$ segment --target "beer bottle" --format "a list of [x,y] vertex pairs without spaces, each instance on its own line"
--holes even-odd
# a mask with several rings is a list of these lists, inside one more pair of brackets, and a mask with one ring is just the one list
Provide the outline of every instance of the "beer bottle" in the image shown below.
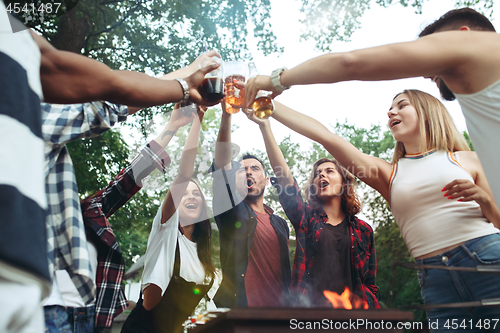
[[[256,98],[253,103],[252,106],[255,116],[261,119],[266,119],[273,114],[274,110],[274,106],[273,105],[272,100],[269,96],[269,92],[260,89],[257,93]],[[250,78],[259,75],[259,73],[256,67],[254,62],[249,62],[249,72]]]

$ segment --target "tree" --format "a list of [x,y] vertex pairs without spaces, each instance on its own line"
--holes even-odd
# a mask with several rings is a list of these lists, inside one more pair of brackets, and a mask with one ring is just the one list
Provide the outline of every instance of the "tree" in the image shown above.
[[[223,1],[219,0],[182,2],[165,0],[158,1],[102,0],[65,1],[72,10],[58,17],[35,15],[30,12],[18,12],[19,18],[47,38],[56,48],[82,54],[102,61],[115,69],[127,69],[143,71],[147,69],[156,73],[168,72],[195,59],[197,55],[193,51],[203,52],[205,44],[220,51],[224,59],[249,59],[246,37],[249,33],[246,23],[250,22],[254,25],[253,34],[257,39],[259,49],[266,54],[282,51],[276,44],[276,38],[272,33],[270,21],[270,2],[266,0],[241,1],[237,0]],[[34,0],[36,4],[48,1]],[[15,2],[7,0],[7,4]]]
[[74,164],[75,171],[80,197],[83,198],[96,192],[105,187],[111,179],[108,177],[118,174],[119,171],[127,165],[129,158],[129,148],[118,131],[111,130],[106,132],[102,135],[94,138],[83,140],[74,141],[67,144],[71,156]]

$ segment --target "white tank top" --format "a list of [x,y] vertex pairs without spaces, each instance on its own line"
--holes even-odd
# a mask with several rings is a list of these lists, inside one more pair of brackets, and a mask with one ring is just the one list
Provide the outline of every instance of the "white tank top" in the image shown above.
[[468,171],[463,168],[455,159],[453,153],[441,151],[431,151],[425,154],[408,154],[404,157],[394,166],[390,184],[391,198],[391,209],[406,244],[411,254],[414,258],[479,237],[500,232],[483,215],[479,206],[475,201],[461,202],[456,199],[447,199],[442,191],[445,185],[456,179],[466,179],[473,181]]
[[500,207],[500,175],[497,168],[500,164],[500,154],[498,153],[500,146],[500,80],[482,90],[473,94],[464,95],[460,94],[454,94],[461,106],[466,122],[468,131],[472,142],[480,160],[495,200],[496,204]]

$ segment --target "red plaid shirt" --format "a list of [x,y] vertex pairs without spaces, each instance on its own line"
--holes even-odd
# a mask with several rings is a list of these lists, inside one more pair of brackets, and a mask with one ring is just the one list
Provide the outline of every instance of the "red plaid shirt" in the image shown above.
[[125,168],[112,180],[108,186],[94,195],[83,200],[81,204],[86,231],[92,234],[93,238],[101,240],[96,246],[98,253],[98,261],[96,278],[95,327],[111,327],[114,318],[127,308],[128,304],[121,285],[125,269],[124,261],[108,219],[115,211],[121,207],[136,193],[141,189],[142,185],[141,181],[156,168],[162,171],[170,164],[170,158],[163,148],[155,141],[151,141],[132,162],[129,166]]
[[[315,256],[323,228],[328,218],[326,213],[321,209],[315,209],[303,201],[297,182],[292,186],[282,189],[275,177],[271,181],[278,191],[280,202],[287,216],[295,229],[296,235],[296,250],[292,273],[291,291],[292,295],[292,304],[299,306],[307,306],[309,302],[307,293],[308,285],[308,279],[312,271]],[[351,240],[351,271],[352,285],[355,293],[361,295],[371,308],[380,308],[378,300],[380,290],[375,284],[376,270],[376,256],[373,231],[369,225],[355,216],[349,216]]]

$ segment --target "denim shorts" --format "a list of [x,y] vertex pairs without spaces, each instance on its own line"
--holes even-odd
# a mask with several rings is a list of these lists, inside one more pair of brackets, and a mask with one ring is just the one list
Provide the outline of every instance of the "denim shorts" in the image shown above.
[[[425,305],[472,302],[493,299],[500,301],[500,274],[450,271],[438,269],[426,269],[418,271],[418,277]],[[483,307],[433,309],[427,311],[427,317],[432,332],[458,331],[467,332],[500,332],[500,306],[495,306]],[[417,264],[454,267],[474,267],[484,265],[500,265],[500,234],[498,233],[473,239],[445,253],[426,259],[416,260]]]

